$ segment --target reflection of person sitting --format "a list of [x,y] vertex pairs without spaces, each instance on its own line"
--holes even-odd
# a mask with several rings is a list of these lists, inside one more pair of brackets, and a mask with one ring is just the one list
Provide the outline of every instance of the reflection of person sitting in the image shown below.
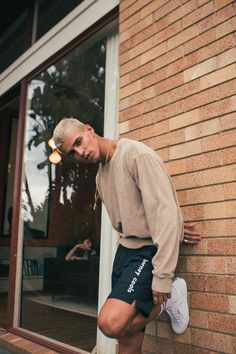
[[87,237],[82,240],[82,243],[79,243],[74,246],[67,254],[65,258],[66,261],[75,260],[85,260],[89,258],[89,256],[97,254],[95,253],[97,252],[93,249],[92,248],[92,243],[90,238]]

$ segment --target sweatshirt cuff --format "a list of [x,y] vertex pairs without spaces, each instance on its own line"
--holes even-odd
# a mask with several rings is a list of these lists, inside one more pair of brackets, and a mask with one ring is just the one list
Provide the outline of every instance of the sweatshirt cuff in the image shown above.
[[171,293],[172,287],[172,279],[168,278],[162,278],[162,279],[155,276],[153,276],[152,285],[152,290],[155,291],[166,293]]

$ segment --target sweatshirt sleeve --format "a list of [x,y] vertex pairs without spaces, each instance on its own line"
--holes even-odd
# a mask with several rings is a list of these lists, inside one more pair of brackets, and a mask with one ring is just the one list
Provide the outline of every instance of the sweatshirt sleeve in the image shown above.
[[154,267],[153,272],[152,290],[167,293],[171,292],[172,280],[178,259],[179,251],[179,244],[183,231],[183,219],[180,210],[175,190],[172,182],[164,167],[163,163],[155,153],[141,153],[136,156],[133,165],[133,172],[137,185],[140,190],[149,229],[154,243],[158,248],[157,252],[152,261]]

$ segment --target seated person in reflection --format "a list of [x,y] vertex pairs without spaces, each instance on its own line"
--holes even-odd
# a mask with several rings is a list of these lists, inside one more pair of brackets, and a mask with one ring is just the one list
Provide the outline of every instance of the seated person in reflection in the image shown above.
[[66,261],[81,260],[85,260],[89,259],[89,256],[97,254],[95,253],[97,252],[93,249],[92,248],[92,243],[90,238],[88,237],[87,237],[83,239],[81,243],[76,244],[67,254],[65,258]]

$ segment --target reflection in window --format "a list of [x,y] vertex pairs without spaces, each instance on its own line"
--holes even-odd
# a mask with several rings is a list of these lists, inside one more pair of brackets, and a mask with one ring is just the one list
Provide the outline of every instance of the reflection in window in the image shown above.
[[0,39],[0,50],[1,54],[0,69],[0,73],[5,69],[17,59],[27,48],[27,29],[28,23],[27,21],[28,11],[25,11],[12,25],[5,33],[1,34]]
[[36,41],[40,38],[46,33],[61,20],[70,12],[84,0],[66,0],[68,1],[60,0],[39,0],[38,3],[37,29],[36,34]]
[[[86,350],[91,351],[96,344],[96,325],[99,267],[100,233],[100,204],[94,212],[93,208],[95,189],[95,179],[98,165],[81,165],[64,157],[64,162],[53,166],[47,157],[52,153],[48,142],[55,126],[61,118],[73,116],[92,126],[98,134],[103,134],[106,38],[100,34],[97,35],[81,45],[39,75],[30,82],[28,89],[28,106],[25,136],[24,177],[22,188],[22,211],[24,240],[22,273],[23,277],[23,284],[21,318],[21,326],[29,330]],[[76,245],[81,243],[88,237],[92,243],[91,248],[86,255],[74,260],[65,260],[66,255]]]

